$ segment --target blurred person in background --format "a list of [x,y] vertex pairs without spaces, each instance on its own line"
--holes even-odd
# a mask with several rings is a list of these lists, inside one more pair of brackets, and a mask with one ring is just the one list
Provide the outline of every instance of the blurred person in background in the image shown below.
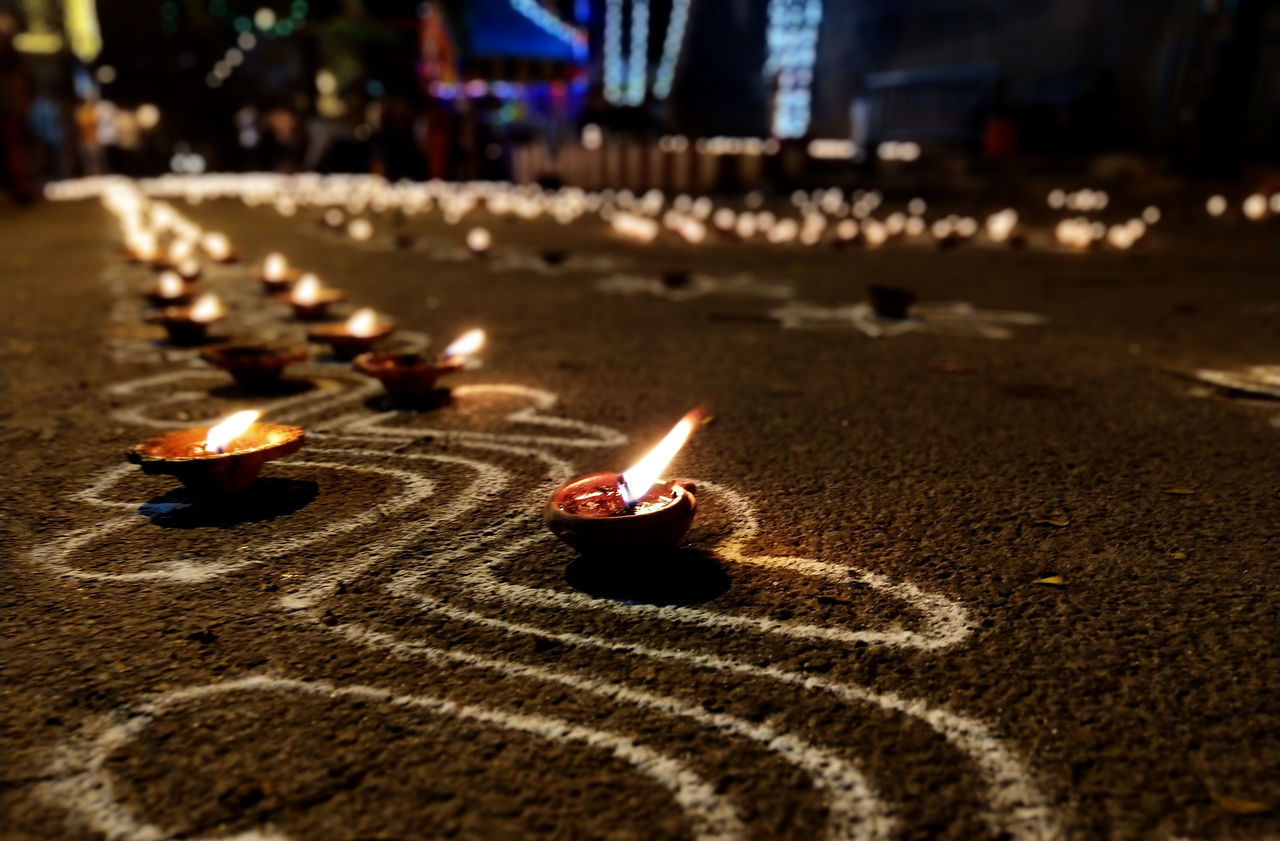
[[25,204],[34,200],[35,194],[30,168],[27,127],[30,81],[24,61],[15,48],[14,39],[18,29],[18,20],[6,13],[0,13],[0,157],[0,177],[19,202]]

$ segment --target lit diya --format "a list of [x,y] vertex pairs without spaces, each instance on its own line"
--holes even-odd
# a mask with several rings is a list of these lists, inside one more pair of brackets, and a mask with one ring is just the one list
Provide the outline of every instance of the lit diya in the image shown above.
[[466,236],[466,247],[474,254],[478,256],[486,254],[490,249],[492,245],[492,236],[488,230],[482,227],[477,227],[470,230]]
[[316,275],[309,273],[303,275],[288,294],[279,296],[278,300],[289,303],[293,310],[294,315],[298,320],[309,321],[322,320],[328,317],[328,308],[330,304],[345,300],[345,294],[339,290],[325,287]]
[[226,493],[244,489],[254,482],[266,462],[297,452],[304,445],[304,431],[299,427],[257,423],[258,411],[248,410],[235,413],[214,426],[179,430],[145,440],[131,449],[127,455],[130,462],[137,464],[149,475],[172,475],[191,491],[198,494]]
[[196,258],[190,258],[177,263],[172,269],[188,283],[198,280],[202,273],[201,263]]
[[223,234],[215,232],[206,234],[201,240],[200,245],[204,252],[211,260],[221,263],[233,263],[239,259],[238,253],[234,251],[228,238]]
[[355,313],[343,323],[318,325],[309,331],[308,338],[312,341],[330,346],[335,358],[343,360],[350,360],[360,354],[368,352],[376,342],[387,337],[395,330],[391,322],[381,320],[375,310],[364,308]]
[[210,326],[226,317],[226,311],[219,298],[212,294],[204,294],[189,307],[167,307],[154,319],[164,326],[172,343],[182,345],[200,344],[207,341]]
[[276,293],[284,291],[299,278],[299,271],[289,266],[287,260],[282,254],[276,252],[267,255],[257,275],[267,293]]
[[120,253],[128,262],[141,263],[153,263],[162,259],[160,252],[156,235],[149,231],[141,230],[131,232],[126,238],[120,249]]
[[584,554],[630,552],[672,548],[678,544],[692,523],[696,507],[694,484],[679,480],[662,480],[659,476],[699,424],[703,415],[700,408],[687,413],[659,444],[632,467],[622,473],[600,472],[574,479],[555,490],[544,510],[544,518],[549,528],[561,539]]
[[288,365],[305,362],[311,354],[306,346],[275,343],[228,343],[212,346],[202,351],[201,356],[208,362],[227,371],[242,390],[249,392],[271,391],[278,386],[280,378]]
[[151,287],[146,294],[151,303],[156,306],[165,307],[182,305],[190,302],[194,293],[194,288],[188,285],[182,276],[175,271],[168,270],[161,273],[158,277],[155,286]]
[[437,358],[413,353],[363,353],[354,360],[353,367],[362,374],[379,380],[389,395],[398,400],[419,400],[430,395],[441,377],[463,369],[469,356],[475,353],[483,346],[486,337],[483,330],[475,329],[465,333],[452,343]]

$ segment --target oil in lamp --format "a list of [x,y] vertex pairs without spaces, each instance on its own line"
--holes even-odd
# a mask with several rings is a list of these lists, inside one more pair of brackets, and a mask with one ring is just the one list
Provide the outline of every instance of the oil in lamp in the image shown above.
[[279,301],[290,303],[296,319],[306,321],[322,320],[328,317],[328,308],[330,304],[344,300],[346,296],[341,291],[323,286],[316,275],[309,273],[302,276],[287,295],[280,296]]
[[305,438],[302,428],[256,422],[260,412],[248,410],[235,413],[214,426],[179,430],[145,440],[132,448],[127,455],[130,462],[137,464],[149,475],[172,475],[196,495],[209,495],[241,490],[252,484],[266,462],[297,452],[303,445]]
[[268,392],[276,388],[285,369],[289,365],[306,361],[310,355],[307,346],[265,342],[261,343],[231,343],[215,345],[202,351],[201,356],[206,361],[227,371],[244,392]]
[[488,230],[482,227],[471,228],[466,237],[466,247],[474,254],[478,256],[486,254],[492,246],[492,236]]
[[360,354],[368,352],[376,342],[387,337],[393,332],[394,328],[391,322],[381,320],[376,312],[368,307],[357,311],[343,323],[319,325],[311,329],[308,336],[311,341],[328,345],[331,349],[335,358],[342,360],[350,360]]
[[258,278],[268,294],[282,292],[298,279],[299,274],[297,270],[289,266],[285,257],[276,251],[267,255],[258,273]]
[[354,360],[353,367],[362,374],[379,380],[392,398],[404,401],[420,400],[431,395],[440,377],[464,369],[468,357],[482,348],[486,338],[483,330],[475,329],[465,333],[452,343],[436,358],[412,353],[363,353]]
[[628,470],[621,473],[599,472],[573,479],[556,490],[544,507],[544,520],[555,535],[583,554],[623,554],[673,548],[678,544],[692,523],[696,508],[695,487],[687,481],[659,479],[660,475],[701,422],[702,409],[694,409],[685,415],[659,444]]
[[148,291],[147,296],[153,305],[163,307],[182,305],[191,301],[193,290],[176,271],[166,270],[158,276],[155,286]]
[[201,246],[207,256],[216,262],[225,263],[235,262],[238,258],[237,254],[233,251],[229,239],[223,234],[214,232],[206,234],[201,241]]
[[226,310],[218,297],[212,294],[204,294],[189,307],[169,307],[162,311],[156,319],[165,327],[170,341],[174,344],[183,345],[201,344],[208,339],[208,330],[212,324],[225,318]]

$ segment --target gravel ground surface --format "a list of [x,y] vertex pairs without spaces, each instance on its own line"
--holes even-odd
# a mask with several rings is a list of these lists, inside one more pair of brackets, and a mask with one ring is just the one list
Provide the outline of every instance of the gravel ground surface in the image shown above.
[[[433,216],[376,225],[369,243],[323,230],[310,210],[291,218],[225,201],[178,207],[198,224],[226,232],[251,262],[277,248],[336,287],[397,320],[400,344],[439,347],[469,326],[489,331],[480,366],[451,377],[452,400],[428,411],[390,411],[376,384],[323,357],[290,370],[298,385],[281,397],[246,397],[192,351],[167,348],[139,296],[152,274],[119,261],[115,220],[94,201],[3,212],[3,340],[3,837],[7,839],[733,839],[1263,839],[1275,837],[1280,758],[1275,437],[1279,404],[1210,389],[1186,373],[1274,362],[1279,322],[1274,221],[1257,227],[1172,212],[1132,254],[970,246],[952,251],[899,243],[880,250],[620,242],[600,223],[509,222],[479,213],[453,228]],[[577,474],[626,467],[692,405],[711,415],[670,470],[698,481],[699,512],[685,549],[638,565],[582,560],[543,528],[540,507],[555,486]],[[305,449],[273,464],[234,507],[193,506],[172,478],[144,475],[123,458],[136,440],[252,406],[308,430]],[[286,308],[264,299],[245,264],[210,267],[205,281],[232,309],[220,335],[301,337]],[[851,312],[871,283],[910,287],[924,317],[904,330]],[[472,218],[494,231],[494,251],[478,260],[460,249]],[[693,273],[678,290],[657,282],[662,270]],[[562,266],[544,266],[545,249],[567,250]]]

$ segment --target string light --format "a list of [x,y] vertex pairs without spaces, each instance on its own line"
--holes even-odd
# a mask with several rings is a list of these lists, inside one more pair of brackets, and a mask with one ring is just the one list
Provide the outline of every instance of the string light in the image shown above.
[[665,99],[670,93],[686,30],[690,4],[690,0],[674,0],[672,6],[664,40],[662,56],[655,74],[653,93],[656,99]]
[[764,70],[766,78],[776,78],[772,123],[772,132],[776,137],[789,138],[801,137],[807,132],[810,121],[810,104],[819,25],[822,17],[822,0],[770,0],[768,7],[768,27],[766,37],[767,54]]
[[510,0],[511,7],[520,14],[546,32],[571,46],[576,57],[583,55],[586,50],[586,35],[580,30],[567,24],[534,0]]
[[606,0],[605,7],[604,42],[604,93],[606,100],[612,104],[620,104],[622,100],[622,83],[624,72],[622,52],[622,30],[623,0]]
[[647,78],[648,62],[649,0],[632,0],[630,28],[630,59],[627,66],[627,102],[635,107],[643,103]]

